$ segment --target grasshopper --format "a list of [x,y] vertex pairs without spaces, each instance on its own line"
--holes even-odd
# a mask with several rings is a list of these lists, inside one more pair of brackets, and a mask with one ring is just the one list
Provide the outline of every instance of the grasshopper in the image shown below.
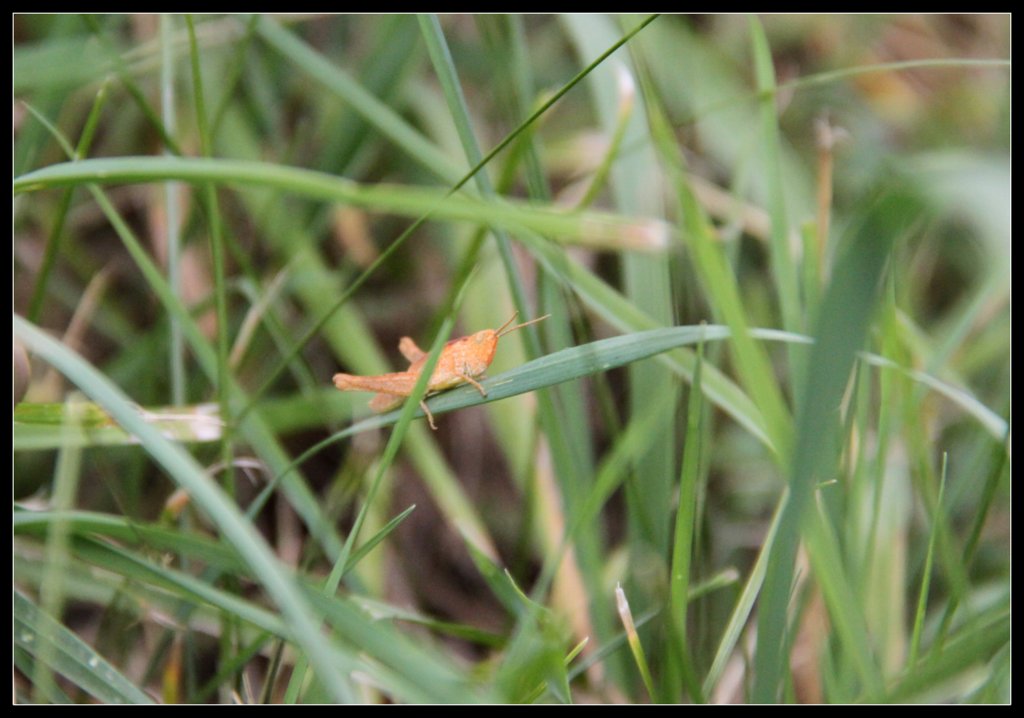
[[[509,327],[517,317],[518,312],[497,330],[487,329],[449,341],[443,347],[427,386],[427,396],[466,383],[471,384],[486,398],[486,390],[475,378],[481,377],[493,361],[499,338],[518,329],[545,319],[548,315]],[[341,391],[362,391],[377,392],[368,405],[374,412],[383,413],[400,405],[412,392],[429,356],[410,337],[402,337],[397,348],[410,365],[406,371],[370,376],[361,376],[338,373],[333,376],[334,385]],[[432,429],[436,430],[436,425],[424,400],[420,404]]]

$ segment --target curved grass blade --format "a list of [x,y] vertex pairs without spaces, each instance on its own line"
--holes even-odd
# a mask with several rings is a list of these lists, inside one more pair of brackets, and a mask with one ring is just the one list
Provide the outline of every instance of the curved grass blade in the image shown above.
[[61,624],[35,606],[27,597],[16,590],[13,593],[14,645],[37,657],[43,642],[47,642],[52,660],[48,667],[64,676],[102,703],[126,704],[153,704],[153,699],[134,684],[88,645]]
[[424,187],[388,184],[366,185],[322,172],[264,162],[224,159],[132,156],[127,157],[86,159],[49,165],[16,178],[12,185],[15,194],[86,183],[117,184],[177,180],[201,185],[205,183],[269,188],[317,199],[342,203],[419,218],[425,214],[441,219],[469,221],[516,230],[531,230],[553,238],[634,243],[637,237],[643,245],[663,245],[671,230],[665,222],[647,218],[633,218],[599,212],[568,214],[552,208],[539,208],[530,204],[506,200],[486,201],[480,198],[449,194],[442,190]]
[[105,536],[129,544],[144,543],[147,548],[159,551],[175,551],[194,560],[234,573],[246,573],[246,568],[239,556],[224,544],[198,535],[155,524],[140,524],[120,516],[86,511],[32,511],[18,510],[17,504],[13,516],[12,527],[14,535],[47,535],[58,522],[64,522],[71,536]]

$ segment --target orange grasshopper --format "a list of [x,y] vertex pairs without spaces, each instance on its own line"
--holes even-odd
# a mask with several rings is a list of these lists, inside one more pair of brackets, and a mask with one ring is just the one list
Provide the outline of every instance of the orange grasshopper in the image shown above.
[[[509,327],[516,317],[517,313],[498,329],[485,329],[471,335],[448,341],[442,349],[427,386],[427,396],[466,383],[474,385],[483,397],[487,392],[475,378],[482,376],[493,361],[499,338],[518,329],[546,319],[548,315]],[[410,337],[401,337],[398,349],[410,365],[406,371],[372,376],[361,376],[338,373],[333,376],[334,385],[341,391],[363,391],[378,392],[368,404],[374,412],[383,413],[400,405],[412,392],[429,356]],[[420,404],[432,429],[436,430],[433,416],[422,399]]]

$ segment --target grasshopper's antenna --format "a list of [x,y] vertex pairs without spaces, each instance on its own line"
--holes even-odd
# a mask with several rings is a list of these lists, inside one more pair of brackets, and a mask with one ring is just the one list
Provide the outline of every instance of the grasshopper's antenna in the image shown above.
[[516,319],[518,315],[518,311],[516,311],[509,320],[508,320],[495,331],[496,335],[501,336],[505,329]]
[[551,316],[550,314],[519,324],[510,328],[507,327],[516,319],[518,312],[516,312],[511,318],[496,331],[496,336],[500,337],[526,326],[539,322]]

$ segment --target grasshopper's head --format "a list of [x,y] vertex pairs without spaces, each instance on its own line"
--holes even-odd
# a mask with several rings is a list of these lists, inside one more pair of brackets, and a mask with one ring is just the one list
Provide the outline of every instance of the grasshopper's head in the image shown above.
[[484,329],[457,341],[463,345],[461,354],[465,366],[470,375],[475,376],[482,374],[491,364],[495,356],[498,340],[503,336],[520,328],[541,320],[548,317],[536,319],[514,326],[510,326],[516,315],[514,315],[509,321],[497,329]]
[[483,373],[492,362],[495,355],[499,337],[498,331],[491,329],[486,329],[477,332],[463,339],[465,348],[464,357],[471,374],[475,376]]

